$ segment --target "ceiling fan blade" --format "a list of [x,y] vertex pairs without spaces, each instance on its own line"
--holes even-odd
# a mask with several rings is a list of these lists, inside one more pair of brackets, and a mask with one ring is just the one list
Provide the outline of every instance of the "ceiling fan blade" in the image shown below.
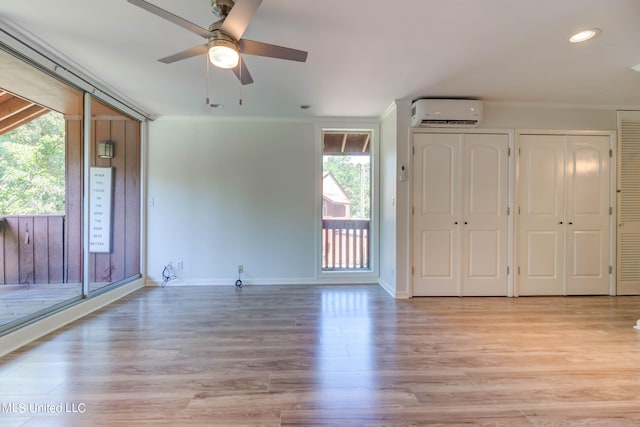
[[168,64],[199,55],[208,53],[208,45],[204,45],[200,45],[167,57],[159,59],[158,61],[163,63]]
[[211,32],[185,19],[170,12],[143,0],[127,0],[128,2],[145,10],[162,18],[186,29],[205,38],[213,36]]
[[242,85],[247,85],[253,83],[252,77],[247,67],[246,66],[245,61],[241,59],[238,65],[232,69],[237,78],[241,81]]
[[231,36],[236,40],[240,39],[244,33],[251,19],[262,2],[262,0],[236,0],[228,15],[225,19],[220,29]]
[[244,39],[239,41],[239,48],[241,53],[245,54],[261,56],[281,59],[301,62],[305,62],[308,56],[308,52],[290,48],[275,45],[261,42]]

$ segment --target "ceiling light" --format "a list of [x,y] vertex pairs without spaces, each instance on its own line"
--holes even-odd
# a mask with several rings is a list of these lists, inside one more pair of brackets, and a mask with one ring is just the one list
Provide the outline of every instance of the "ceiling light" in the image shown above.
[[637,64],[631,67],[631,69],[637,72],[640,72],[640,63]]
[[224,39],[212,39],[209,44],[209,58],[212,64],[218,67],[228,69],[234,68],[238,65],[239,59],[239,54],[237,45],[232,41]]
[[596,28],[591,28],[593,29],[584,30],[576,33],[572,35],[569,39],[570,43],[578,43],[586,41],[594,37],[600,33],[600,30]]

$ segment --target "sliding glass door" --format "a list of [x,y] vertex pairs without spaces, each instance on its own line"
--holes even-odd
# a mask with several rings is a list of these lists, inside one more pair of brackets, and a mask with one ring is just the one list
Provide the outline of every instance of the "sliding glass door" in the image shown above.
[[0,213],[0,334],[60,309],[75,301],[95,295],[141,276],[141,122],[30,64],[18,55],[0,45]]
[[82,196],[78,193],[77,203],[73,198],[74,188],[81,188],[82,130],[82,92],[68,86],[5,51],[0,50],[0,62],[3,68],[0,80],[0,330],[22,321],[27,321],[71,301],[82,298],[82,221],[76,211],[82,207]]

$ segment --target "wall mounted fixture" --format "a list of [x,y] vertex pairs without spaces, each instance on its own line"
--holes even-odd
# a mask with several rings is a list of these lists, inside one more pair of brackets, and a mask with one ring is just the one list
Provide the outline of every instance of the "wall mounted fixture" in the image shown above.
[[114,141],[110,141],[106,140],[108,141],[99,141],[98,143],[97,154],[99,158],[106,158],[110,159],[114,157]]

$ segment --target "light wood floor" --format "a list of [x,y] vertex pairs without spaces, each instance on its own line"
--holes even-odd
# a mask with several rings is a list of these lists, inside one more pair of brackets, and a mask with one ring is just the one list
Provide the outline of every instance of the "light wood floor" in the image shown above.
[[436,425],[535,426],[577,425],[600,426],[640,426],[640,331],[632,329],[640,315],[640,297],[501,298],[431,298],[395,301],[377,286],[248,286],[240,290],[230,287],[153,288],[144,290],[0,360],[0,426],[315,426],[411,426]]

